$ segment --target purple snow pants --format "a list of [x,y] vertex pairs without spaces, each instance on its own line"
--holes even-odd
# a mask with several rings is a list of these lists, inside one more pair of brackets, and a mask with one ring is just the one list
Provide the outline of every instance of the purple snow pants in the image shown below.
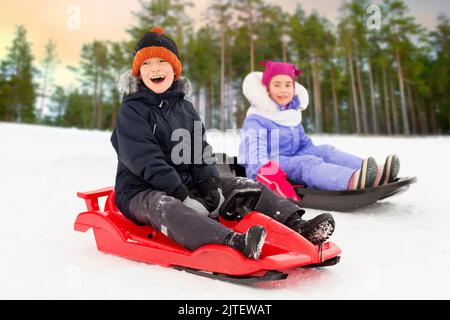
[[360,169],[363,159],[341,151],[330,145],[324,145],[316,146],[312,145],[293,156],[280,156],[279,160],[281,168],[285,171],[289,179],[293,180],[299,183],[303,183],[310,187],[325,190],[337,190],[335,191],[347,190],[349,181],[352,175],[356,170]]

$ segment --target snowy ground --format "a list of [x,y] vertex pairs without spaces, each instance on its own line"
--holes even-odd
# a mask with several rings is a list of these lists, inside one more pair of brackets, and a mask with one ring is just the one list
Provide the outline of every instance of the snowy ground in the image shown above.
[[[76,192],[113,185],[115,176],[116,156],[109,141],[110,133],[0,123],[0,193],[3,205],[0,233],[1,260],[0,267],[0,299],[257,299],[450,299],[450,254],[448,246],[450,242],[448,199],[450,137],[396,138],[341,136],[313,136],[317,144],[328,143],[355,154],[372,155],[381,162],[387,154],[398,153],[401,159],[401,176],[418,176],[418,183],[412,186],[408,192],[354,213],[335,213],[337,228],[332,240],[343,248],[341,264],[330,268],[297,271],[286,280],[270,288],[239,286],[199,277],[159,266],[144,264],[97,252],[92,232],[84,234],[73,231],[73,223],[78,212],[84,211],[84,203],[76,197]],[[216,151],[229,151],[217,133],[211,133],[210,138]],[[229,138],[226,145],[235,145],[236,139]],[[308,210],[308,218],[319,211]]]

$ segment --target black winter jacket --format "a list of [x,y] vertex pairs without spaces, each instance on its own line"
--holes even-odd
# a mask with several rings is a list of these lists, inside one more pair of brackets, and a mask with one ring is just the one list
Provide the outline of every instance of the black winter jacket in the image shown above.
[[[213,157],[211,146],[201,138],[201,153],[208,156],[196,161],[191,157],[190,163],[173,164],[171,157],[172,149],[180,142],[171,140],[173,131],[180,128],[187,129],[191,135],[191,151],[194,152],[194,121],[201,121],[200,117],[190,102],[184,99],[184,94],[180,81],[176,81],[168,91],[159,95],[148,89],[143,83],[139,83],[137,92],[124,96],[115,127],[111,139],[112,144],[118,156],[118,163],[115,188],[116,195],[115,202],[120,211],[130,217],[128,209],[131,198],[140,192],[148,189],[164,191],[169,194],[174,191],[182,184],[192,187],[207,178],[219,176]],[[195,126],[197,135],[205,136],[205,129],[203,124]]]

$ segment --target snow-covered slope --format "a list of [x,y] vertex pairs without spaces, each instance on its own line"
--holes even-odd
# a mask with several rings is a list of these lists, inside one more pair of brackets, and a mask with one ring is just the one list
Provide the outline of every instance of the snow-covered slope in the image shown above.
[[[337,228],[332,240],[343,248],[341,263],[335,267],[311,270],[299,270],[274,287],[245,287],[203,278],[158,266],[139,263],[97,252],[92,232],[85,234],[73,232],[73,224],[76,214],[84,210],[84,203],[76,197],[76,192],[113,185],[115,177],[116,156],[109,141],[110,133],[0,123],[0,198],[2,202],[0,233],[1,260],[0,267],[0,299],[24,298],[63,299],[94,298],[111,299],[333,299],[450,298],[450,255],[448,247],[450,241],[449,191],[450,171],[448,167],[450,152],[450,137],[396,138],[346,136],[312,136],[317,144],[332,144],[341,149],[363,156],[373,155],[381,164],[386,154],[397,153],[401,159],[401,176],[418,176],[418,183],[412,186],[408,192],[354,213],[335,213]],[[237,137],[223,138],[219,132],[213,132],[208,136],[216,152],[236,150]],[[308,210],[307,217],[313,217],[318,211]]]

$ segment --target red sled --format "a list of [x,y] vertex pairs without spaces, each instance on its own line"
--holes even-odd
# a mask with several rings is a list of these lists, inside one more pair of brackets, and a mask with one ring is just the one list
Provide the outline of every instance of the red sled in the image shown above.
[[[266,228],[267,232],[266,240],[259,260],[247,259],[238,251],[227,246],[213,244],[204,246],[194,251],[190,251],[178,244],[150,226],[138,226],[121,214],[114,203],[115,194],[113,187],[87,192],[78,192],[78,197],[84,199],[88,210],[79,214],[76,219],[74,227],[76,231],[85,232],[92,228],[93,230],[98,250],[102,252],[146,263],[160,265],[186,271],[198,275],[230,282],[245,284],[286,279],[290,270],[300,267],[319,267],[335,265],[339,262],[341,250],[334,242],[326,242],[318,246],[313,244],[291,229],[258,212],[252,212],[246,215],[239,221],[228,221],[221,219],[221,223],[231,228],[237,232],[244,233],[253,225],[260,225]],[[99,206],[99,200],[102,196],[107,198],[102,211]]]

